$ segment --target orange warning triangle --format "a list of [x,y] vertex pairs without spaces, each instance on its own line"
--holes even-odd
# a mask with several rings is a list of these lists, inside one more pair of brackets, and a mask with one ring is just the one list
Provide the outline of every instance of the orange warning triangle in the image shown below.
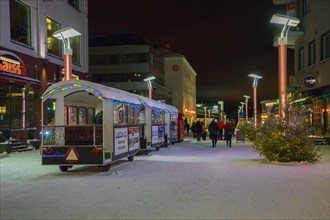
[[78,161],[79,157],[79,155],[75,148],[69,148],[69,150],[67,152],[66,156],[66,160],[69,162],[74,162]]

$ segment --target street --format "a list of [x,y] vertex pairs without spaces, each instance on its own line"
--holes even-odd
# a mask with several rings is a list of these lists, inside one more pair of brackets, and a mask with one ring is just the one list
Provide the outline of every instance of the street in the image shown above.
[[67,172],[61,172],[57,166],[41,166],[41,157],[38,150],[23,152],[14,152],[0,159],[1,165],[1,219],[329,219],[330,212],[329,171],[329,145],[321,146],[322,157],[321,161],[315,164],[297,163],[271,163],[264,160],[254,150],[250,142],[236,143],[233,137],[233,148],[227,148],[224,141],[218,141],[217,148],[211,148],[210,140],[198,142],[190,137],[183,142],[152,152],[147,155],[136,155],[133,162],[124,160],[114,163],[108,172],[102,172],[98,167],[75,166]]

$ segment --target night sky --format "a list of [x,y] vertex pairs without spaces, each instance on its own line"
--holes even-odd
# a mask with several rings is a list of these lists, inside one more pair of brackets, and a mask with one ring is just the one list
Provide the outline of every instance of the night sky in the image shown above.
[[[227,114],[232,115],[236,113],[239,102],[244,101],[244,94],[252,96],[252,79],[247,75],[251,73],[256,73],[264,77],[259,81],[258,90],[258,101],[277,98],[278,89],[277,68],[277,48],[272,47],[274,34],[280,32],[280,27],[270,23],[271,16],[276,13],[285,13],[285,7],[273,5],[272,0],[241,0],[235,1],[201,0],[89,0],[89,35],[120,33],[125,32],[139,32],[147,38],[151,43],[158,43],[160,47],[169,47],[172,51],[183,54],[197,73],[197,103],[216,103],[219,99],[224,101]],[[292,73],[293,69],[290,59],[293,59],[293,50],[289,49],[288,54],[288,74]],[[249,103],[252,107],[252,99]]]

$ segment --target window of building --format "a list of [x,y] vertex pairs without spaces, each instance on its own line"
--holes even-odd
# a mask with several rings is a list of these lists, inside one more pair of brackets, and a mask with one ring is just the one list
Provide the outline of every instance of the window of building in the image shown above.
[[330,56],[330,31],[326,32],[325,34],[321,35],[321,61],[329,58]]
[[299,49],[298,60],[299,58],[298,63],[298,70],[300,71],[304,69],[304,47],[303,47]]
[[134,63],[135,62],[134,55],[135,54],[123,54],[122,57],[122,63],[126,64],[129,63]]
[[145,63],[149,62],[149,61],[148,57],[149,59],[149,54],[147,53],[138,53],[137,56],[136,60],[137,58],[137,63]]
[[10,27],[11,39],[18,42],[31,46],[31,10],[29,6],[18,0],[11,0],[10,3]]
[[309,11],[310,5],[310,0],[299,0],[298,3],[298,14],[299,18],[303,18]]
[[80,36],[78,36],[70,38],[70,46],[72,49],[72,62],[76,64],[80,64]]
[[68,4],[70,5],[79,11],[79,0],[68,0]]
[[48,17],[46,18],[47,30],[47,49],[48,53],[59,57],[61,56],[61,41],[54,37],[53,38],[53,33],[61,28],[61,24]]
[[308,61],[309,66],[314,65],[316,62],[316,43],[314,39],[313,41],[309,43],[309,63]]

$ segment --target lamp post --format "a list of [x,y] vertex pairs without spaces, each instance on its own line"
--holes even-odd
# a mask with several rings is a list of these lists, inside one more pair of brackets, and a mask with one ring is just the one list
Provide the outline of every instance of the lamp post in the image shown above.
[[207,107],[203,107],[204,109],[204,123],[206,126],[206,117]]
[[254,126],[256,127],[258,123],[257,114],[257,90],[258,80],[262,78],[263,78],[263,77],[256,74],[249,74],[248,76],[253,78],[254,79],[253,82],[252,87],[253,85],[253,110]]
[[300,22],[300,20],[296,18],[284,15],[276,14],[274,15],[273,15],[271,20],[270,23],[278,24],[283,25],[283,27],[281,33],[279,38],[278,36],[278,70],[279,92],[279,97],[280,101],[279,106],[279,112],[282,119],[286,118],[285,117],[285,110],[287,106],[287,89],[288,85],[287,80],[287,44],[288,32],[291,26],[292,27],[296,27]]
[[237,108],[238,112],[238,116],[237,121],[238,124],[240,120],[239,121],[240,117],[241,108],[243,107],[239,106],[238,106],[238,110]]
[[58,38],[56,39],[62,40],[64,47],[64,64],[65,76],[64,74],[65,80],[71,80],[72,72],[72,50],[70,47],[70,38],[81,35],[81,33],[70,27],[68,27],[59,30],[53,33],[53,37]]
[[153,80],[157,78],[153,76],[146,78],[143,80],[146,81],[148,86],[148,93],[149,99],[152,99],[152,87],[151,80]]
[[243,95],[244,98],[245,96],[245,100],[246,112],[246,123],[248,120],[248,99],[251,98],[251,97],[247,95]]

